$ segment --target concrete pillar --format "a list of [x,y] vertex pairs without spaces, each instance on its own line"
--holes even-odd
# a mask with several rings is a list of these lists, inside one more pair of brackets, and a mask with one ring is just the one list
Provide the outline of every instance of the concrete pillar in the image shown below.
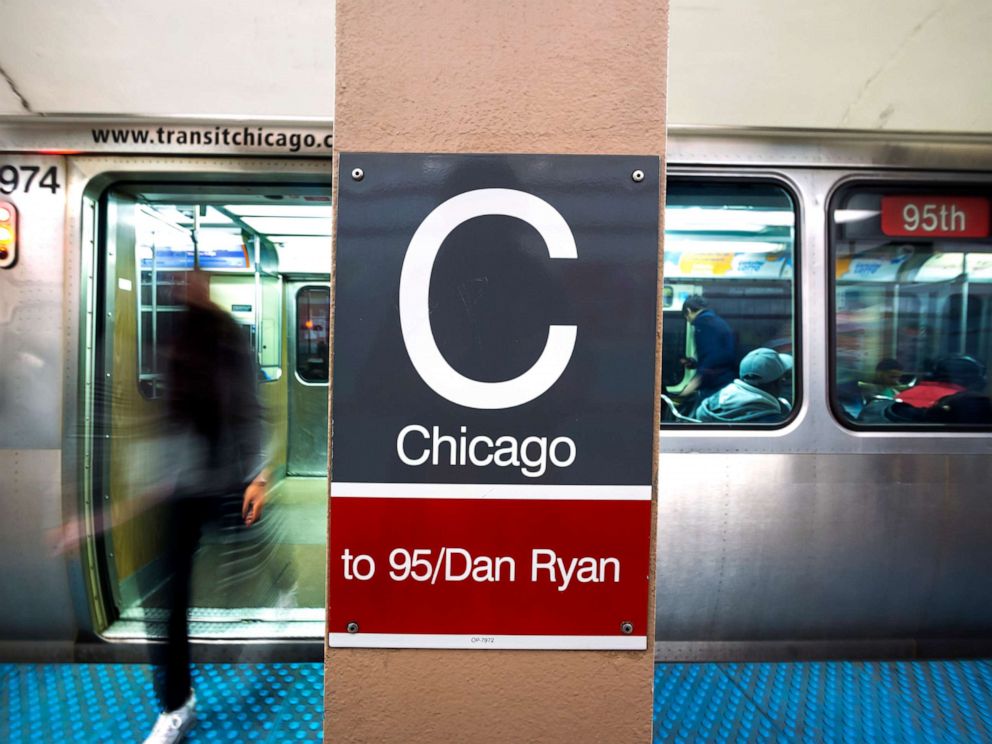
[[[667,0],[426,0],[422,2],[337,0],[335,149],[339,151],[444,153],[553,153],[665,155]],[[651,741],[653,642],[645,652],[412,650],[329,649],[325,669],[325,740],[336,743],[547,742],[646,742]]]

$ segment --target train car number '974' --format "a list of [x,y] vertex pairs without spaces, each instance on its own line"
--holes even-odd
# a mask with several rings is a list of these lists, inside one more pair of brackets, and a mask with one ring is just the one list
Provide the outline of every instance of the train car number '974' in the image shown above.
[[20,165],[2,164],[0,168],[0,193],[11,194],[17,191],[28,193],[34,190],[47,189],[53,194],[57,193],[61,187],[56,166],[51,166],[44,170],[41,166],[33,165]]

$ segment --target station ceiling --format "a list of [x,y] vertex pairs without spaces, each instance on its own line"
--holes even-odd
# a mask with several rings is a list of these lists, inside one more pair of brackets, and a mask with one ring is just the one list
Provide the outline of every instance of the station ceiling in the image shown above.
[[[676,125],[775,126],[975,132],[992,132],[992,2],[982,0],[671,0],[669,118]],[[168,3],[128,0],[47,0],[0,0],[0,21],[6,33],[0,54],[0,114],[64,114],[239,115],[255,117],[333,117],[334,0],[172,0]]]

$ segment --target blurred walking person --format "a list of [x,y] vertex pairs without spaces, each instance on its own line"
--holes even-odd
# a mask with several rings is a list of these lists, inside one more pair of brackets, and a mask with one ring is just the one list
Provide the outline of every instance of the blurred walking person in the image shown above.
[[265,501],[268,475],[265,467],[262,408],[257,393],[257,371],[253,353],[244,334],[232,317],[209,299],[209,275],[198,269],[190,272],[184,310],[180,315],[168,359],[166,379],[166,441],[168,445],[172,487],[171,496],[165,500],[167,512],[165,596],[168,608],[167,642],[156,660],[156,685],[163,710],[145,744],[169,744],[180,741],[195,722],[196,697],[191,684],[189,636],[187,622],[194,555],[204,529],[218,527],[232,513],[248,527],[259,521]]

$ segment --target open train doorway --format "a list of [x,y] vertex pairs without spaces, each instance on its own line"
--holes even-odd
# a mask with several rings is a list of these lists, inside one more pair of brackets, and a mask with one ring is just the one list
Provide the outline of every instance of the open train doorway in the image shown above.
[[152,639],[165,636],[164,550],[169,538],[163,505],[144,497],[165,482],[175,456],[163,431],[169,353],[184,306],[182,299],[195,267],[207,275],[210,300],[233,318],[254,353],[271,487],[262,520],[247,530],[235,514],[204,534],[194,559],[190,620],[191,638],[218,640],[271,639],[316,639],[322,637],[325,600],[327,457],[327,348],[332,214],[330,183],[206,179],[139,181],[132,177],[108,185],[95,201],[95,345],[89,379],[94,426],[91,436],[91,483],[93,518],[103,529],[93,549],[98,588],[93,599],[105,621],[97,632],[111,640]]

